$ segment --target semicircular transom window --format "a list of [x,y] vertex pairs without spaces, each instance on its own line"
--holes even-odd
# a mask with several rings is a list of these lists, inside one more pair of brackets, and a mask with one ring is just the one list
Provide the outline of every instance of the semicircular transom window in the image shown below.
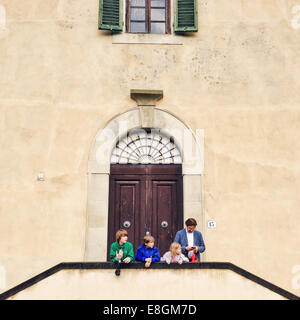
[[111,159],[111,164],[182,164],[182,159],[181,154],[173,139],[158,130],[144,131],[146,130],[136,130],[129,133],[123,138],[118,141],[112,152]]

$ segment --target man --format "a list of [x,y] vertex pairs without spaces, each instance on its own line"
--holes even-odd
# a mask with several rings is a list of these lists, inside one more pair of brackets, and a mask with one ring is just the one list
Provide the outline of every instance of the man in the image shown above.
[[197,223],[195,219],[194,218],[190,218],[185,221],[186,228],[183,229],[177,232],[174,242],[179,242],[182,248],[182,253],[188,257],[190,251],[191,252],[191,254],[193,249],[199,262],[200,260],[200,253],[204,252],[205,250],[205,245],[202,236],[201,232],[195,230]]

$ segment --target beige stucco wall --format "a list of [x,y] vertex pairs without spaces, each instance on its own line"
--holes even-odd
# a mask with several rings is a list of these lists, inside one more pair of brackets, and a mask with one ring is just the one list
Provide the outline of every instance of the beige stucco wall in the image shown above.
[[[231,300],[235,299],[244,300],[286,300],[283,296],[277,294],[229,270],[144,270],[121,270],[121,277],[116,277],[113,270],[63,270],[22,291],[11,297],[7,300],[37,300],[50,299],[61,300],[59,299],[82,300],[86,299],[97,300],[126,300],[130,299],[141,300],[165,299],[170,300],[198,300],[202,299],[209,300],[227,299]],[[130,288],[130,290],[124,290],[124,288]]]
[[[199,32],[188,36],[145,37],[139,41],[147,44],[128,44],[120,42],[135,42],[142,37],[113,36],[108,32],[97,30],[98,0],[0,0],[6,12],[5,28],[0,24],[0,262],[6,276],[1,292],[62,261],[80,261],[84,259],[86,238],[88,179],[87,174],[89,153],[97,133],[110,119],[137,105],[129,96],[130,89],[159,89],[164,91],[164,98],[157,103],[157,107],[173,113],[193,130],[203,129],[205,133],[204,156],[203,204],[206,219],[217,221],[217,229],[204,229],[207,261],[229,261],[273,283],[299,295],[300,286],[293,271],[300,262],[300,239],[299,235],[300,215],[300,133],[299,129],[300,113],[300,75],[300,31],[293,8],[300,4],[299,0],[221,0],[199,1]],[[37,181],[38,172],[44,172],[46,181]]]

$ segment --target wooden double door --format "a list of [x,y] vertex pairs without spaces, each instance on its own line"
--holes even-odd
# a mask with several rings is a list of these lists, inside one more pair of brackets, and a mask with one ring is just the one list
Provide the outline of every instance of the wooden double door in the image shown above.
[[154,236],[156,240],[155,245],[159,248],[161,256],[168,250],[170,245],[173,241],[177,231],[182,228],[183,222],[183,199],[182,176],[182,165],[122,165],[116,164],[111,166],[109,197],[108,240],[108,250],[107,257],[109,261],[109,254],[110,244],[115,241],[115,234],[118,229],[122,228],[128,230],[129,240],[134,246],[135,253],[138,246],[143,244],[143,237],[147,234]]

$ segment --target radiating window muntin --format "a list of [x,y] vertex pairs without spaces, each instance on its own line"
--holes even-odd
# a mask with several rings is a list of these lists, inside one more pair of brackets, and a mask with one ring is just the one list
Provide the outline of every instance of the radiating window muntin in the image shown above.
[[131,132],[117,142],[111,154],[111,163],[114,164],[182,164],[182,159],[181,154],[173,139],[159,130],[155,129],[147,130],[138,129]]

